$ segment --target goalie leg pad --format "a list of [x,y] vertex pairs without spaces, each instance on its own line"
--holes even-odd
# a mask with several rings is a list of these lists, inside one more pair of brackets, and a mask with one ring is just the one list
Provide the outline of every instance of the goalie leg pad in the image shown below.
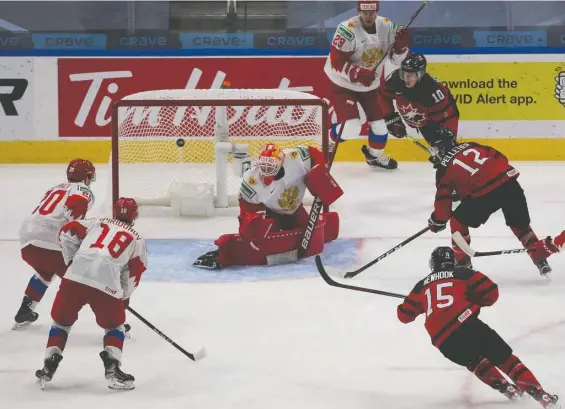
[[[268,265],[268,256],[273,256],[278,254],[291,252],[298,249],[302,239],[303,232],[303,228],[295,229],[269,233],[265,238],[259,251],[252,247],[250,243],[245,241],[238,234],[229,234],[221,236],[215,243],[218,247],[218,258],[222,267],[226,267],[236,265]],[[322,252],[324,247],[324,240],[326,221],[324,219],[318,221],[313,233],[308,250],[304,257],[306,257],[318,254]]]
[[320,198],[324,204],[329,206],[334,203],[337,199],[343,195],[343,191],[329,172],[325,165],[315,165],[306,176],[305,183],[312,195]]

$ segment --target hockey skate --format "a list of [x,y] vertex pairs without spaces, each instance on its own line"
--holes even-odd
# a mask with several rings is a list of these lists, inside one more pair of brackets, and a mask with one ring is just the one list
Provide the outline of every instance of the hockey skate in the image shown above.
[[369,151],[368,147],[364,144],[361,149],[366,159],[366,163],[370,166],[376,168],[381,168],[389,170],[393,170],[398,168],[398,162],[387,155],[383,154],[379,156],[373,156]]
[[222,269],[218,259],[219,253],[218,249],[207,253],[197,259],[192,265],[199,268],[212,269]]
[[108,388],[116,390],[130,390],[135,388],[133,383],[135,379],[132,375],[124,373],[119,368],[120,364],[118,360],[110,356],[107,351],[103,351],[99,354],[102,360],[105,368],[105,377],[108,382]]
[[538,260],[534,261],[534,263],[538,269],[540,273],[540,275],[546,278],[550,278],[550,277],[552,270],[548,263],[546,259],[541,259],[543,260]]
[[501,393],[510,400],[517,400],[521,398],[524,392],[515,385],[507,382],[503,382],[505,383],[500,383],[500,385],[498,385],[498,389],[500,393]]
[[36,371],[35,376],[39,379],[35,382],[42,391],[45,387],[47,382],[51,381],[57,369],[60,362],[62,361],[63,357],[60,353],[55,353],[49,358],[44,360],[44,367],[41,369]]
[[24,296],[22,303],[15,317],[15,323],[12,329],[16,330],[17,329],[25,325],[35,322],[38,318],[38,314],[31,309],[32,301],[28,296]]
[[529,395],[539,403],[543,408],[550,409],[557,409],[561,407],[557,403],[558,399],[558,395],[552,395],[548,393],[542,389],[531,388],[531,389],[527,391]]

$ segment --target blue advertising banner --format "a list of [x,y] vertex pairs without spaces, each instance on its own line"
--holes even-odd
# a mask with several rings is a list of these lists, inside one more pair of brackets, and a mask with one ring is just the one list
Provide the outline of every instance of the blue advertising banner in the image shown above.
[[254,46],[258,49],[302,49],[306,48],[315,49],[319,49],[328,48],[329,42],[325,33],[316,32],[312,33],[296,31],[286,31],[288,32],[270,33],[265,33],[255,34]]
[[105,49],[106,47],[106,34],[89,34],[67,33],[35,33],[31,35],[35,49]]
[[410,38],[410,46],[422,48],[433,47],[449,48],[456,47],[473,47],[475,43],[473,36],[474,29],[462,27],[460,28],[412,28],[409,30]]
[[548,36],[547,42],[549,47],[565,47],[565,26],[553,26],[548,28],[547,34]]
[[33,49],[33,44],[31,35],[27,34],[20,34],[8,32],[0,32],[0,50],[5,50],[12,49],[10,50],[29,49]]
[[239,49],[254,48],[254,35],[251,33],[240,34],[234,33],[182,33],[180,36],[180,41],[182,49],[199,49],[203,48],[214,49]]
[[547,47],[547,30],[514,30],[510,31],[498,30],[494,31],[484,30],[475,30],[474,34],[475,44],[476,47]]
[[132,34],[125,32],[113,32],[108,34],[107,43],[107,49],[179,49],[181,45],[178,33],[167,31],[158,31],[144,30]]

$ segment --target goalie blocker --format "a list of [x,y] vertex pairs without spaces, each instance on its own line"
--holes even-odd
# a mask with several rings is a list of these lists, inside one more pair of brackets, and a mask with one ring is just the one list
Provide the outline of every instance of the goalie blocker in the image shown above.
[[[310,222],[308,213],[302,204],[306,188],[326,205],[331,205],[344,193],[327,169],[324,154],[312,146],[303,146],[282,150],[274,144],[268,144],[262,151],[256,165],[245,172],[240,192],[239,234],[224,234],[214,242],[219,248],[200,257],[193,265],[204,268],[220,268],[235,265],[265,265],[286,263],[296,261],[304,230]],[[339,231],[339,218],[336,212],[322,213],[312,232],[310,246],[304,257],[322,253],[325,243],[337,239]]]

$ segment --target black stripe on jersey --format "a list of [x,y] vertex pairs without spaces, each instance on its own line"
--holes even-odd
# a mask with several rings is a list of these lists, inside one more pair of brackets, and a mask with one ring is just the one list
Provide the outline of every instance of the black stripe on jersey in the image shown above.
[[483,185],[474,189],[471,193],[471,194],[479,192],[484,189],[493,184],[499,181],[503,178],[507,176],[507,172],[508,172],[514,169],[513,167],[509,167],[509,168],[505,170],[489,181]]
[[419,304],[416,302],[407,297],[404,301],[405,303],[410,305],[414,307],[419,307]]
[[434,343],[446,332],[454,325],[458,322],[459,317],[468,309],[471,309],[473,305],[474,304],[470,303],[462,309],[449,321],[436,333],[432,339],[432,344],[436,344]]
[[492,291],[498,288],[497,284],[494,284],[492,285],[484,291],[479,292],[477,295],[482,298],[483,297]]
[[485,276],[481,278],[481,279],[469,286],[469,290],[473,291],[481,285],[488,281],[488,277]]
[[437,196],[435,197],[435,201],[441,201],[445,200],[452,199],[452,195],[451,194],[449,195],[445,195]]

